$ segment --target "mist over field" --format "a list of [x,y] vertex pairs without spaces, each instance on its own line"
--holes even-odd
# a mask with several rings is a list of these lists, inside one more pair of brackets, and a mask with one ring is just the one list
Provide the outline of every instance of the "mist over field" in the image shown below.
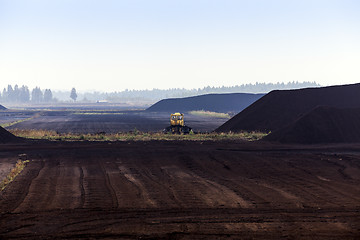
[[31,90],[26,86],[9,85],[0,92],[0,103],[50,103],[76,101],[86,103],[103,101],[110,102],[127,102],[149,104],[155,103],[157,101],[168,98],[179,98],[203,95],[208,94],[235,93],[267,93],[273,90],[296,89],[310,87],[319,87],[320,85],[315,82],[298,82],[292,81],[294,82],[271,84],[273,83],[265,83],[245,84],[227,87],[206,87],[195,89],[176,88],[170,89],[134,90],[128,90],[117,92],[101,92],[97,91],[91,92],[76,91],[75,87],[72,90],[76,92],[76,97],[75,99],[71,97],[71,90],[63,91],[47,89],[42,90],[39,86]]

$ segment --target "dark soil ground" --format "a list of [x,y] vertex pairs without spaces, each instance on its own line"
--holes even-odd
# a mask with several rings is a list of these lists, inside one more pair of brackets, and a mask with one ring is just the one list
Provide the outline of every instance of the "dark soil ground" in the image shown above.
[[190,239],[360,239],[360,145],[329,145],[308,147],[291,145],[273,145],[266,143],[226,142],[189,142],[183,141],[161,142],[58,142],[32,141],[27,143],[0,145],[0,161],[17,158],[19,154],[30,161],[25,169],[0,195],[0,239]]

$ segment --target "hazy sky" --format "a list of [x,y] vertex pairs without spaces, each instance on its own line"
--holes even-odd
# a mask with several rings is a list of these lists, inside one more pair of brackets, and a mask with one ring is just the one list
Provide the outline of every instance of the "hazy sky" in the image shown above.
[[0,87],[4,88],[8,84],[23,84],[34,87],[69,90],[72,86],[80,90],[119,91],[126,89],[179,88],[195,88],[207,86],[228,86],[259,82],[315,81],[323,85],[328,85],[360,82],[360,0],[247,0],[91,0],[0,0]]

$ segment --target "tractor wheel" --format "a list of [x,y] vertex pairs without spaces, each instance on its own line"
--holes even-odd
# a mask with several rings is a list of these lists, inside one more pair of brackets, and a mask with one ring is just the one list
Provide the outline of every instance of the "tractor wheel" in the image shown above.
[[181,129],[181,133],[184,134],[189,134],[192,129],[191,128],[187,126],[183,126]]
[[172,133],[172,127],[170,126],[168,127],[166,127],[163,131],[163,133],[168,134],[168,133]]
[[180,134],[180,127],[176,126],[175,126],[173,127],[172,128],[172,133],[175,134]]

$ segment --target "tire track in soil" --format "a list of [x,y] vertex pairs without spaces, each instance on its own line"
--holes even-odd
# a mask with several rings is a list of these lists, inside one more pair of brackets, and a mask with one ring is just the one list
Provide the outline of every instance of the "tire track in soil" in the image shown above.
[[100,162],[99,160],[99,164],[100,166],[105,179],[105,183],[106,187],[108,190],[111,196],[112,204],[112,208],[118,208],[119,205],[116,193],[113,186],[112,185],[109,175],[109,171],[107,171],[105,166],[104,165],[104,161],[106,165],[107,164],[110,162],[106,162],[105,159],[102,158]]
[[[256,202],[257,206],[262,205],[267,206],[269,203],[262,197],[258,194],[255,194],[251,187],[248,180],[244,178],[240,178],[232,173],[237,171],[238,170],[231,165],[227,165],[226,172],[223,172],[224,168],[224,163],[219,164],[219,162],[215,161],[216,165],[210,165],[209,163],[211,159],[203,156],[208,156],[209,152],[207,152],[194,159],[185,155],[181,157],[181,164],[183,164],[198,175],[206,179],[211,179],[216,182],[232,190],[236,194],[241,197],[244,201],[248,202],[249,206],[255,206]],[[228,167],[229,168],[233,171],[229,171]],[[228,174],[232,174],[231,177]]]
[[[299,172],[299,173],[292,177],[292,181],[298,182],[303,192],[306,192],[309,198],[304,201],[311,202],[315,204],[319,207],[324,207],[326,204],[330,207],[341,206],[347,201],[351,199],[356,200],[353,202],[359,202],[359,199],[356,199],[349,195],[352,191],[348,192],[350,186],[349,184],[349,180],[341,178],[338,174],[331,174],[327,182],[320,179],[317,174],[323,175],[324,169],[329,169],[327,168],[335,169],[340,166],[337,164],[327,160],[324,161],[319,168],[313,167],[312,173],[305,169],[306,166],[302,167],[295,165],[297,159],[299,162],[300,160],[298,156],[290,162],[291,167]],[[311,161],[319,163],[324,160],[320,157],[315,155],[311,157],[316,159]],[[309,175],[305,178],[304,174],[300,174],[300,172],[305,172]],[[347,191],[345,191],[341,188],[346,185]],[[359,191],[359,187],[352,189]],[[298,186],[294,186],[295,190]],[[332,172],[328,172],[329,175]]]
[[[150,200],[150,207],[160,207],[175,208],[179,207],[179,203],[175,197],[172,191],[171,185],[169,183],[170,178],[167,177],[161,170],[161,166],[164,161],[168,161],[172,159],[171,156],[166,155],[165,159],[161,156],[155,156],[152,152],[148,151],[141,151],[143,152],[138,152],[134,155],[132,160],[128,162],[133,165],[129,165],[130,169],[141,183],[142,184],[147,195]],[[143,168],[138,168],[139,164]]]
[[125,178],[130,182],[136,187],[138,193],[138,197],[137,201],[141,200],[144,203],[140,204],[143,208],[150,207],[156,207],[157,203],[150,197],[150,193],[149,192],[142,181],[138,178],[139,174],[139,173],[134,172],[134,169],[128,168],[126,166],[122,165],[117,167],[118,168]]
[[58,160],[60,164],[56,166],[59,170],[58,180],[56,183],[56,193],[54,197],[54,201],[50,204],[50,209],[72,209],[80,207],[82,203],[81,204],[82,199],[81,192],[82,194],[80,181],[79,181],[81,173],[78,167],[77,168],[76,160],[72,158],[72,161],[64,161],[60,158]]
[[83,170],[84,174],[83,181],[84,193],[85,199],[83,207],[86,208],[112,208],[114,205],[112,196],[106,181],[106,177],[101,165],[96,157],[86,160],[86,166],[84,161],[84,165]]
[[153,208],[158,205],[152,193],[153,193],[152,188],[147,185],[147,182],[152,180],[148,179],[144,180],[143,172],[139,173],[143,168],[135,164],[139,159],[138,154],[124,155],[117,152],[112,151],[106,153],[108,154],[102,156],[102,162],[104,162],[104,170],[108,177],[109,186],[112,188],[113,197],[117,202],[117,207],[130,207],[149,208]]
[[[139,199],[144,199],[146,204],[142,205],[150,208],[157,207],[163,207],[172,208],[187,207],[191,204],[195,204],[197,206],[204,206],[204,203],[194,196],[193,192],[189,191],[190,186],[186,186],[187,183],[177,181],[172,177],[167,174],[164,170],[164,166],[167,166],[171,162],[175,160],[172,152],[161,156],[155,156],[150,152],[138,152],[132,154],[124,159],[120,167],[129,179],[132,182],[139,187],[140,195]],[[140,168],[137,166],[143,166]],[[182,199],[179,198],[180,195]]]
[[21,174],[9,185],[0,193],[0,212],[14,212],[23,202],[28,195],[30,187],[35,179],[39,176],[40,171],[44,168],[44,160],[32,160],[25,168]]
[[[291,181],[286,183],[286,175],[292,177],[286,170],[287,166],[278,166],[276,161],[269,161],[265,163],[266,167],[257,166],[256,162],[260,159],[254,153],[251,157],[252,159],[250,167],[248,161],[242,163],[241,159],[243,154],[239,153],[233,153],[231,154],[227,154],[226,157],[222,156],[222,160],[226,159],[230,160],[227,163],[228,165],[226,169],[230,168],[233,171],[229,171],[227,175],[225,172],[219,175],[223,177],[215,180],[233,189],[239,188],[239,184],[241,184],[243,193],[244,188],[251,189],[251,195],[256,195],[259,197],[256,201],[257,207],[265,206],[282,207],[286,206],[290,207],[303,208],[303,194],[297,194],[287,189]],[[208,168],[204,171],[208,174],[213,173],[214,178],[218,176],[209,166],[208,160],[211,159],[223,166],[223,163],[210,153],[207,159],[205,158],[198,162],[207,164],[203,164]],[[259,174],[256,176],[251,176],[252,172],[258,172],[263,170],[263,174]],[[235,172],[244,177],[240,178],[235,175],[231,175],[231,172]],[[228,176],[232,181],[224,179],[224,176]],[[279,176],[275,173],[285,172]],[[260,158],[263,166],[265,162]],[[216,169],[222,169],[219,165]],[[266,176],[266,179],[262,179],[262,176]],[[248,160],[249,156],[246,157]]]
[[[105,202],[109,202],[109,198],[112,202],[112,204],[107,203],[106,206],[112,206],[109,208],[143,208],[147,206],[146,201],[141,199],[142,190],[137,185],[125,178],[134,175],[130,170],[124,170],[124,172],[121,171],[122,161],[128,161],[128,156],[124,157],[122,153],[119,153],[119,149],[109,149],[109,150],[100,155],[96,152],[92,153],[93,159],[97,159],[97,164],[101,169],[102,175],[98,174],[98,180],[104,181],[105,185],[103,189],[107,190],[103,198]],[[84,187],[87,196],[85,201],[88,201],[88,195],[89,190],[87,187],[86,169],[84,169],[85,179]],[[124,173],[130,175],[125,177]],[[89,165],[89,163],[87,159],[86,164]]]
[[[235,208],[239,207],[243,208],[247,208],[251,207],[249,203],[242,198],[238,196],[235,192],[226,187],[208,179],[203,178],[195,174],[190,172],[186,172],[176,167],[172,166],[163,168],[171,178],[179,180],[174,184],[177,184],[173,193],[178,201],[182,203],[182,208],[190,205],[193,206],[194,205],[200,207],[226,207]],[[184,188],[178,187],[181,185],[186,187]],[[192,189],[191,193],[187,188]]]
[[79,180],[80,192],[81,190],[80,197],[81,197],[80,200],[79,208],[83,208],[85,203],[85,197],[84,180],[84,174],[83,169],[80,164],[78,164],[78,168],[80,173]]
[[[267,188],[277,191],[285,197],[286,193],[291,193],[290,200],[294,196],[298,198],[298,203],[300,203],[296,206],[301,208],[309,205],[310,202],[312,207],[318,207],[324,204],[331,204],[330,200],[333,200],[330,198],[319,198],[316,189],[322,192],[323,187],[319,185],[319,181],[310,180],[314,177],[312,173],[306,171],[303,167],[299,167],[295,166],[291,155],[283,162],[282,160],[280,166],[277,160],[281,157],[279,156],[276,158],[268,160],[269,165],[267,167],[268,171],[271,173],[281,172],[281,177],[274,174],[268,174],[267,180],[261,180],[259,184]],[[282,189],[287,189],[290,184],[292,189],[287,191]],[[283,206],[284,202],[279,202],[279,206]],[[281,191],[286,191],[285,196]]]
[[[147,189],[151,189],[151,198],[156,201],[157,205],[170,208],[188,207],[183,203],[182,203],[176,198],[173,185],[176,185],[169,176],[165,174],[164,170],[163,170],[161,162],[157,161],[152,161],[151,160],[152,164],[140,170],[140,178],[142,178],[142,181]],[[151,153],[150,155],[147,155],[148,158],[152,159]]]
[[[290,208],[303,208],[303,194],[297,194],[292,191],[288,189],[290,182],[286,182],[287,179],[292,179],[292,175],[287,172],[292,172],[291,170],[287,171],[287,166],[279,166],[277,161],[268,161],[264,164],[263,160],[254,153],[252,157],[253,159],[251,165],[247,164],[243,164],[238,170],[242,169],[250,175],[246,178],[243,179],[239,182],[244,182],[254,192],[258,193],[267,205],[274,207],[282,207],[286,206]],[[226,156],[230,159],[232,164],[239,162],[241,158],[241,153],[239,158],[236,154],[232,154],[232,156]],[[259,172],[260,169],[263,173],[256,176],[251,176],[253,172]],[[258,160],[262,161],[263,167],[259,166],[256,162],[260,161]],[[266,179],[263,179],[262,176],[266,176]],[[279,175],[275,173],[282,173]]]
[[[360,200],[350,196],[348,191],[343,191],[341,186],[345,180],[334,179],[334,174],[331,178],[330,182],[321,180],[317,177],[315,173],[309,172],[303,167],[297,166],[293,163],[297,161],[289,157],[290,161],[289,164],[292,169],[292,171],[284,171],[281,179],[284,180],[288,178],[290,179],[287,184],[288,185],[292,182],[292,190],[298,189],[301,193],[297,195],[302,197],[304,204],[305,202],[309,203],[310,201],[312,207],[324,207],[326,204],[330,207],[343,206],[345,201],[352,199],[356,202]],[[325,163],[339,167],[337,166],[339,165],[330,161],[326,160]],[[306,172],[309,176],[305,176],[299,172]],[[329,167],[322,164],[322,168]],[[298,172],[300,173],[296,174],[295,174],[294,170]],[[317,162],[322,159],[317,159],[316,163]],[[274,168],[276,172],[279,169]],[[349,184],[348,183],[346,187],[349,188]],[[291,172],[294,174],[289,174]],[[356,189],[359,191],[359,188]]]
[[125,177],[119,166],[121,162],[117,156],[115,162],[108,163],[106,166],[106,170],[109,175],[109,180],[112,184],[112,187],[118,203],[118,208],[140,208],[145,206],[139,198],[141,196],[141,192],[139,188]]
[[[161,163],[165,159],[156,157],[150,152],[144,151],[146,152],[133,152],[127,155],[123,154],[117,158],[118,167],[122,175],[126,178],[126,182],[131,183],[136,189],[137,194],[133,205],[138,205],[143,208],[157,208],[161,207],[178,208],[180,203],[174,198],[169,181],[160,169]],[[167,161],[172,158],[166,158]]]
[[22,212],[36,211],[43,210],[49,210],[52,203],[56,193],[56,188],[59,172],[59,167],[58,169],[59,161],[47,161],[46,159],[42,161],[44,165],[39,172],[39,174],[32,180],[30,185],[29,190],[26,196],[19,206],[14,210],[15,213]]
[[[217,159],[216,152],[211,152],[206,154],[205,154],[197,159],[197,164],[202,166],[203,170],[201,173],[204,177],[210,178],[214,178],[216,182],[217,182],[227,187],[243,198],[246,201],[250,203],[252,207],[268,207],[271,205],[271,201],[263,194],[262,189],[258,191],[258,186],[254,180],[250,177],[246,177],[240,173],[247,173],[243,171],[249,167],[240,161],[241,159],[233,158],[233,154],[224,156]],[[253,153],[251,156],[247,156],[247,158],[254,158]],[[228,161],[225,164],[224,160]],[[213,161],[213,164],[210,163]]]
[[[345,199],[349,200],[349,198],[345,196],[351,193],[342,194],[342,188],[333,186],[334,184],[321,181],[314,177],[314,173],[307,172],[308,176],[304,175],[305,168],[298,167],[291,163],[295,162],[304,163],[304,159],[309,158],[309,155],[305,156],[301,160],[291,159],[295,155],[291,155],[284,158],[284,156],[279,156],[266,162],[266,167],[263,174],[257,174],[257,176],[252,183],[249,184],[255,192],[263,194],[268,193],[265,197],[267,201],[275,203],[274,207],[284,206],[288,204],[301,208],[310,203],[314,207],[321,207],[325,204],[329,204],[331,206],[342,206]],[[235,163],[239,161],[235,158],[231,158],[229,155],[227,159],[232,159],[231,163]],[[250,172],[259,172],[259,169],[247,169]],[[280,161],[283,165],[279,165],[278,159],[284,159]],[[256,166],[256,162],[252,162],[252,165]],[[262,179],[261,176],[266,176],[266,179]],[[333,192],[339,193],[334,196]],[[333,183],[339,184],[337,180]],[[243,166],[245,169],[250,166]],[[277,191],[280,195],[276,196]],[[318,162],[315,159],[314,162]]]
[[175,195],[175,192],[173,187],[175,184],[171,182],[171,178],[168,178],[164,179],[164,175],[163,171],[159,165],[158,173],[156,173],[152,175],[156,175],[157,179],[153,177],[149,178],[148,185],[158,186],[156,188],[160,190],[155,195],[158,205],[170,208],[174,208],[185,207],[187,206],[179,200]]
[[179,154],[177,162],[184,166],[182,169],[177,166],[167,166],[163,167],[169,178],[179,182],[174,189],[174,194],[178,201],[183,202],[187,205],[194,205],[200,207],[233,207],[248,208],[252,206],[251,202],[246,200],[232,189],[222,184],[216,180],[214,176],[207,176],[203,174],[206,170],[194,159],[192,157]]

